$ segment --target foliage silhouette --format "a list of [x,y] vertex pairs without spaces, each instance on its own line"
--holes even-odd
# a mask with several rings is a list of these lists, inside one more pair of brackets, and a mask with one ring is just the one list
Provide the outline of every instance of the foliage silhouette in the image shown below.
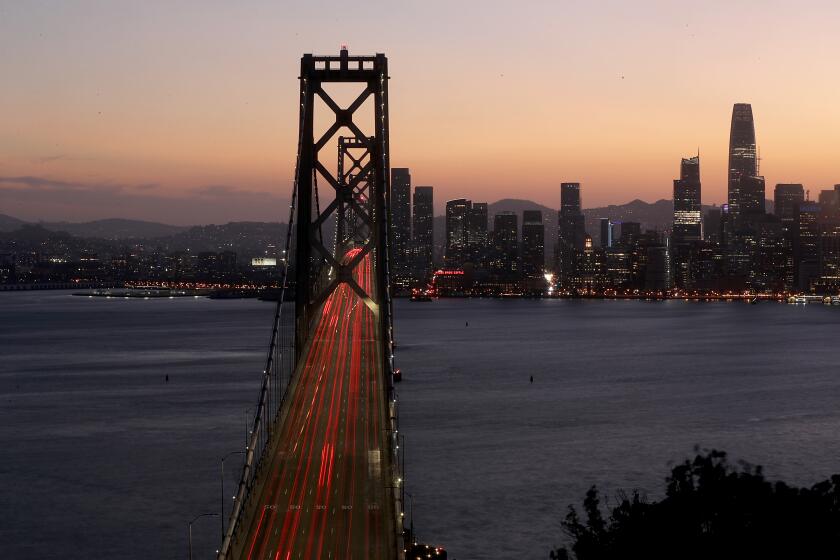
[[806,489],[766,480],[761,467],[739,462],[738,468],[728,464],[726,452],[695,449],[697,456],[674,467],[666,480],[666,496],[660,501],[650,501],[635,491],[629,496],[621,492],[607,519],[602,513],[597,487],[593,486],[587,491],[581,514],[571,505],[562,526],[572,542],[570,551],[564,547],[551,551],[550,558],[554,560],[673,559],[783,558],[804,559],[840,558],[840,474]]

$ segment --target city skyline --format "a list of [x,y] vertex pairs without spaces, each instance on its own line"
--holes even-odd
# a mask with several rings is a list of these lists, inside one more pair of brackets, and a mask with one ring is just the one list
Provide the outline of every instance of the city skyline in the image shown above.
[[[840,110],[832,101],[836,78],[822,71],[839,55],[830,18],[840,7],[829,3],[707,3],[702,8],[685,3],[648,2],[634,5],[562,6],[541,2],[524,11],[487,1],[478,12],[469,3],[443,8],[434,2],[385,13],[375,1],[361,5],[359,15],[386,15],[379,42],[372,44],[366,28],[349,31],[312,16],[321,6],[303,7],[298,19],[287,19],[279,8],[258,1],[248,13],[206,10],[196,2],[170,8],[154,5],[132,6],[130,13],[110,5],[74,1],[60,6],[12,5],[2,8],[0,46],[16,55],[0,61],[0,72],[13,78],[0,93],[6,119],[0,137],[0,199],[4,213],[32,220],[120,217],[188,224],[242,220],[282,220],[291,182],[297,118],[295,112],[297,60],[302,52],[333,52],[344,42],[352,52],[386,51],[391,60],[392,165],[411,168],[418,182],[437,187],[435,214],[442,214],[444,201],[460,197],[493,201],[506,193],[556,208],[560,181],[578,181],[587,186],[586,207],[668,197],[675,171],[673,162],[700,149],[704,162],[703,203],[723,203],[727,196],[728,124],[733,103],[752,104],[766,184],[800,183],[813,193],[837,183],[832,149],[840,142]],[[704,84],[670,79],[688,63]],[[768,30],[782,27],[788,40],[780,44]],[[424,64],[438,57],[447,63]],[[238,42],[217,39],[242,36]]]

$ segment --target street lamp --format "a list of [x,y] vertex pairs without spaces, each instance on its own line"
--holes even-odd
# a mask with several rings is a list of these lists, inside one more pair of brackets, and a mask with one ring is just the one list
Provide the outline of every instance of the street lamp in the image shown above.
[[221,484],[221,512],[220,516],[221,522],[221,538],[224,542],[225,522],[224,512],[225,510],[225,503],[224,480],[224,463],[226,459],[233,455],[240,454],[245,454],[245,451],[233,451],[221,458],[221,474],[220,478]]
[[[399,442],[401,441],[403,446],[402,451],[398,456],[402,463],[401,468],[402,478],[404,479],[406,477],[405,464],[406,455],[405,454],[405,435],[401,434],[398,437],[398,442],[397,446],[399,449]],[[402,484],[400,500],[404,509],[405,506],[405,484]]]
[[188,525],[189,535],[189,560],[192,560],[192,525],[199,519],[203,517],[219,516],[219,513],[204,513],[199,515],[190,521]]
[[413,507],[414,503],[413,494],[406,492],[405,494],[407,495],[410,501],[410,532],[412,544],[416,541],[414,534],[413,521]]

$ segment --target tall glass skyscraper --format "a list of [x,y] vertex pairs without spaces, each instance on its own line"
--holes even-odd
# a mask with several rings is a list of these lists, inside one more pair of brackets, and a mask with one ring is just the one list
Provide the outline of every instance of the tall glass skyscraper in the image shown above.
[[580,183],[561,183],[561,202],[558,219],[557,265],[555,270],[561,285],[566,286],[570,282],[574,272],[576,252],[584,249],[586,233],[585,228],[585,220],[581,205],[581,190]]
[[674,190],[673,194],[674,206],[674,220],[673,229],[674,239],[677,243],[693,241],[699,241],[701,237],[701,197],[700,164],[699,156],[686,159],[682,159],[680,169],[680,179],[674,181]]
[[433,232],[433,186],[419,186],[414,189],[413,204],[413,238],[412,243],[413,265],[414,278],[424,285],[430,278],[432,273],[434,237]]
[[488,236],[488,219],[489,213],[488,203],[484,202],[473,202],[468,217],[468,225],[467,240],[468,244],[467,255],[469,261],[476,265],[484,266],[489,241]]
[[545,261],[544,254],[545,238],[544,240],[545,231],[544,224],[542,220],[542,212],[539,210],[524,210],[523,215],[521,253],[522,267],[523,273],[526,278],[543,278]]
[[519,269],[518,216],[512,212],[500,212],[494,216],[493,245],[491,264],[491,270],[496,278],[503,281],[512,281],[518,279],[520,270]]
[[613,243],[613,237],[612,232],[613,224],[610,218],[599,218],[600,230],[600,247],[605,249],[612,247]]
[[561,206],[558,215],[558,241],[579,250],[583,249],[585,233],[585,226],[584,217],[582,212],[581,201],[580,183],[561,183]]
[[408,168],[391,168],[391,198],[390,202],[392,243],[391,250],[393,257],[394,271],[398,276],[408,272],[409,258],[409,249],[411,238],[411,176]]
[[738,220],[741,215],[742,198],[740,193],[741,187],[740,177],[755,177],[758,173],[755,129],[752,109],[750,104],[739,103],[734,105],[732,114],[730,134],[729,153],[728,195],[729,212],[733,220]]
[[472,201],[465,199],[457,199],[446,202],[446,231],[445,262],[448,267],[459,268],[463,266],[466,260],[469,240],[469,220],[472,207]]

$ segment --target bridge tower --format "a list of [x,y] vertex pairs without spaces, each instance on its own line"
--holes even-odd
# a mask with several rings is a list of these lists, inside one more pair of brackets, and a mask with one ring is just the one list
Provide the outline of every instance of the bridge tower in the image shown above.
[[[326,530],[325,478],[309,476],[310,458],[316,453],[331,465],[340,461],[344,469],[329,478],[348,500],[366,500],[366,507],[345,510],[386,524],[386,531],[377,534],[379,558],[403,558],[404,477],[394,384],[392,305],[390,290],[390,192],[387,58],[382,54],[352,57],[344,47],[338,56],[305,55],[301,58],[298,151],[283,261],[283,274],[260,394],[249,434],[239,486],[228,517],[222,499],[222,543],[217,556],[219,560],[251,558],[253,550],[290,550],[297,543],[309,550],[309,540],[292,538],[285,519]],[[347,406],[336,405],[335,414],[309,414],[316,405],[320,412],[327,401],[314,398],[326,394],[328,385],[337,399],[355,399]],[[341,530],[379,530],[378,522],[352,524],[340,517],[331,517]],[[354,329],[333,327],[343,321]],[[331,525],[326,535],[339,535]],[[351,375],[358,383],[351,392]],[[306,500],[321,500],[304,507]],[[365,436],[355,437],[357,427]],[[336,447],[347,451],[336,455]]]
[[[351,193],[355,204],[362,208],[369,214],[371,210],[371,166],[367,164],[370,157],[369,146],[376,140],[371,136],[367,144],[353,137],[339,136],[338,143],[337,179],[342,189],[348,189]],[[370,237],[371,233],[369,225],[357,212],[351,205],[342,199],[338,203],[335,235],[333,252],[338,255],[343,248],[361,244]]]
[[[302,56],[300,78],[300,138],[298,160],[295,263],[296,298],[295,305],[295,346],[298,357],[309,339],[313,318],[323,303],[341,283],[347,283],[376,314],[385,348],[382,365],[390,384],[393,372],[392,302],[390,296],[389,247],[390,215],[388,99],[387,59],[382,53],[371,56],[351,56],[344,47],[339,56],[314,56],[309,54]],[[342,108],[322,86],[329,83],[357,83],[363,89],[348,107]],[[373,293],[366,293],[353,279],[353,271],[369,253],[373,255],[375,280]],[[338,170],[334,175],[326,166],[322,151],[340,130],[349,130],[350,136],[339,136]],[[366,135],[353,119],[370,97],[373,97],[373,136]],[[331,112],[332,124],[316,139],[314,130],[316,99],[321,100]],[[319,177],[334,193],[334,198],[324,209],[320,208]],[[336,234],[332,249],[328,249],[322,230],[329,221],[334,221]],[[341,255],[352,246],[361,249],[349,262],[341,262]],[[353,154],[354,150],[361,150],[361,154]],[[362,231],[369,235],[357,235]]]

